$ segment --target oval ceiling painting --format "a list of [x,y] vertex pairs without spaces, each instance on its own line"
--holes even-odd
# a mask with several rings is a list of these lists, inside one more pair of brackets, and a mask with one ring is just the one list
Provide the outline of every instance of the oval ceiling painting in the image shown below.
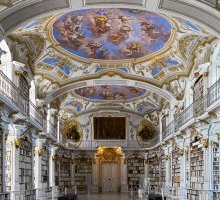
[[140,58],[151,54],[157,52],[165,47],[168,41],[170,40],[172,31],[172,25],[166,18],[154,13],[146,11],[133,9],[113,8],[107,9],[90,9],[73,11],[58,18],[53,24],[53,32],[52,30],[53,37],[65,51],[82,58],[87,59],[116,60]]
[[146,94],[146,91],[147,90],[136,87],[131,86],[113,85],[95,85],[97,86],[92,86],[79,88],[74,90],[75,94],[79,95],[80,96],[89,100],[101,101],[110,100],[122,101],[125,100],[131,100],[135,98],[139,97]]

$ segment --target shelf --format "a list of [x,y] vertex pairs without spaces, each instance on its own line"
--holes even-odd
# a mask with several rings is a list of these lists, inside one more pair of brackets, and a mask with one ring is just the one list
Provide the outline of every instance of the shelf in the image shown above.
[[33,186],[32,181],[33,183],[32,176],[32,146],[31,142],[29,142],[27,138],[24,138],[20,140],[20,148],[19,165],[19,179],[20,189],[23,190],[29,190],[33,188]]
[[71,185],[71,159],[69,158],[62,157],[60,160],[60,175],[59,186],[70,187]]
[[156,156],[148,158],[148,178],[150,178],[150,185],[153,187],[158,187],[160,183],[160,165],[159,158]]
[[220,151],[219,144],[217,143],[213,143],[213,189],[215,190],[219,190],[220,188],[220,158],[219,160]]
[[49,179],[49,154],[48,147],[46,146],[44,146],[43,153],[41,160],[41,179],[42,183],[47,183],[48,185]]
[[128,180],[128,184],[129,190],[137,191],[139,187],[140,183],[140,177],[145,173],[144,170],[144,159],[140,157],[136,156],[135,156],[127,159],[127,164]]
[[189,187],[192,189],[188,190],[188,196],[190,199],[194,199],[198,198],[198,195],[196,190],[202,190],[204,185],[204,157],[203,146],[200,140],[191,143],[190,152],[190,183]]
[[77,191],[82,192],[86,192],[87,190],[88,183],[88,179],[87,177],[92,175],[92,158],[86,156],[82,156],[80,157],[79,157],[74,160],[75,162],[75,170],[74,183],[77,187]]

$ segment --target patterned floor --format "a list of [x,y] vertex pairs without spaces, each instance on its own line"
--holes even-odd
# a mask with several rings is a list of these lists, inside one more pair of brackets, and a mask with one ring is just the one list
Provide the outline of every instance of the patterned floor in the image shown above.
[[78,196],[78,200],[148,200],[145,198],[140,198],[136,195],[138,194],[134,194],[128,193],[130,194],[124,193],[105,193],[103,194],[94,194],[84,195],[80,195]]

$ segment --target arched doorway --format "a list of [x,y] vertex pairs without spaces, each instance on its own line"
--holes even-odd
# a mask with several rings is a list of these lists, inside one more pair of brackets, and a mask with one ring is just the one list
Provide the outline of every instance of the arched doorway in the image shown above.
[[96,161],[98,165],[99,171],[98,175],[99,177],[99,191],[102,192],[117,192],[121,190],[121,170],[122,158],[124,154],[121,148],[119,147],[99,147],[97,152],[96,155]]

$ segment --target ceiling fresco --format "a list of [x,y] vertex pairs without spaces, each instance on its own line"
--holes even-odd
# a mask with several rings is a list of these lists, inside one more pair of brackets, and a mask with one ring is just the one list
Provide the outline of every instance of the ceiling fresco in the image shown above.
[[[87,98],[76,95],[75,90],[72,90],[59,96],[51,102],[51,105],[58,105],[59,109],[64,113],[68,113],[72,115],[78,116],[84,113],[96,110],[114,108],[117,110],[122,110],[132,112],[142,116],[148,113],[151,121],[154,121],[155,117],[151,116],[152,113],[158,113],[162,108],[162,107],[169,102],[161,96],[154,92],[146,89],[144,95],[136,98],[133,98],[128,101],[121,101],[120,98],[108,101],[109,100],[99,100],[104,98],[99,96],[98,96],[97,100]],[[114,85],[109,89],[118,88],[123,89],[124,94],[125,92],[124,88],[133,88],[135,87],[123,85]],[[91,87],[82,87],[85,88],[94,88],[101,87],[104,85],[95,85]],[[135,88],[135,90],[140,90],[140,88]],[[117,93],[116,89],[113,93]],[[107,91],[103,88],[102,91]],[[127,92],[128,93],[131,91]]]
[[[194,22],[177,17],[162,15],[140,10],[118,8],[110,9],[88,9],[72,11],[65,14],[61,13],[56,13],[41,17],[29,22],[24,26],[18,29],[13,33],[13,37],[9,36],[12,48],[14,45],[18,46],[17,41],[22,48],[19,57],[25,57],[26,53],[22,45],[22,39],[28,49],[32,49],[29,55],[35,55],[35,65],[33,71],[39,75],[41,74],[48,79],[61,85],[71,80],[93,75],[99,76],[110,71],[115,70],[120,74],[132,75],[139,79],[144,80],[161,87],[164,83],[181,74],[185,76],[196,63],[193,56],[196,52],[204,43],[208,44],[214,41],[216,37]],[[43,38],[44,44],[41,43]],[[37,41],[40,41],[40,46]]]
[[96,86],[84,87],[77,89],[74,90],[75,94],[79,95],[80,96],[89,100],[93,100],[104,101],[108,100],[115,101],[121,101],[132,100],[138,97],[140,97],[146,94],[146,91],[147,90],[136,87],[131,86],[113,85],[98,85]]
[[123,59],[130,59],[143,57],[163,49],[171,36],[172,28],[171,23],[165,18],[157,14],[142,10],[111,8],[109,9],[97,9],[79,10],[68,13],[58,18],[53,25],[53,36],[63,49],[64,49],[72,54],[88,59],[92,58],[95,59],[116,60]]
[[[25,25],[16,30],[7,37],[7,41],[16,61],[24,63],[31,67],[33,72],[38,91],[38,98],[44,98],[63,87],[82,81],[91,80],[102,80],[99,84],[89,84],[77,87],[74,91],[69,91],[71,98],[62,97],[61,102],[61,106],[63,110],[70,110],[74,113],[79,113],[84,112],[89,108],[95,108],[97,103],[103,106],[111,104],[116,104],[126,109],[134,111],[143,114],[161,109],[164,101],[163,97],[159,96],[156,92],[152,93],[146,89],[142,89],[138,87],[119,83],[115,80],[120,79],[133,80],[150,84],[167,91],[177,99],[183,99],[182,94],[185,90],[184,81],[180,81],[182,77],[186,77],[192,68],[198,66],[198,60],[195,59],[196,55],[210,51],[206,46],[219,39],[194,21],[183,19],[179,17],[169,16],[159,13],[153,13],[149,11],[123,8],[115,8],[103,9],[88,9],[69,11],[67,13],[55,12],[53,14],[45,15],[30,21]],[[110,84],[104,80],[113,80]]]

